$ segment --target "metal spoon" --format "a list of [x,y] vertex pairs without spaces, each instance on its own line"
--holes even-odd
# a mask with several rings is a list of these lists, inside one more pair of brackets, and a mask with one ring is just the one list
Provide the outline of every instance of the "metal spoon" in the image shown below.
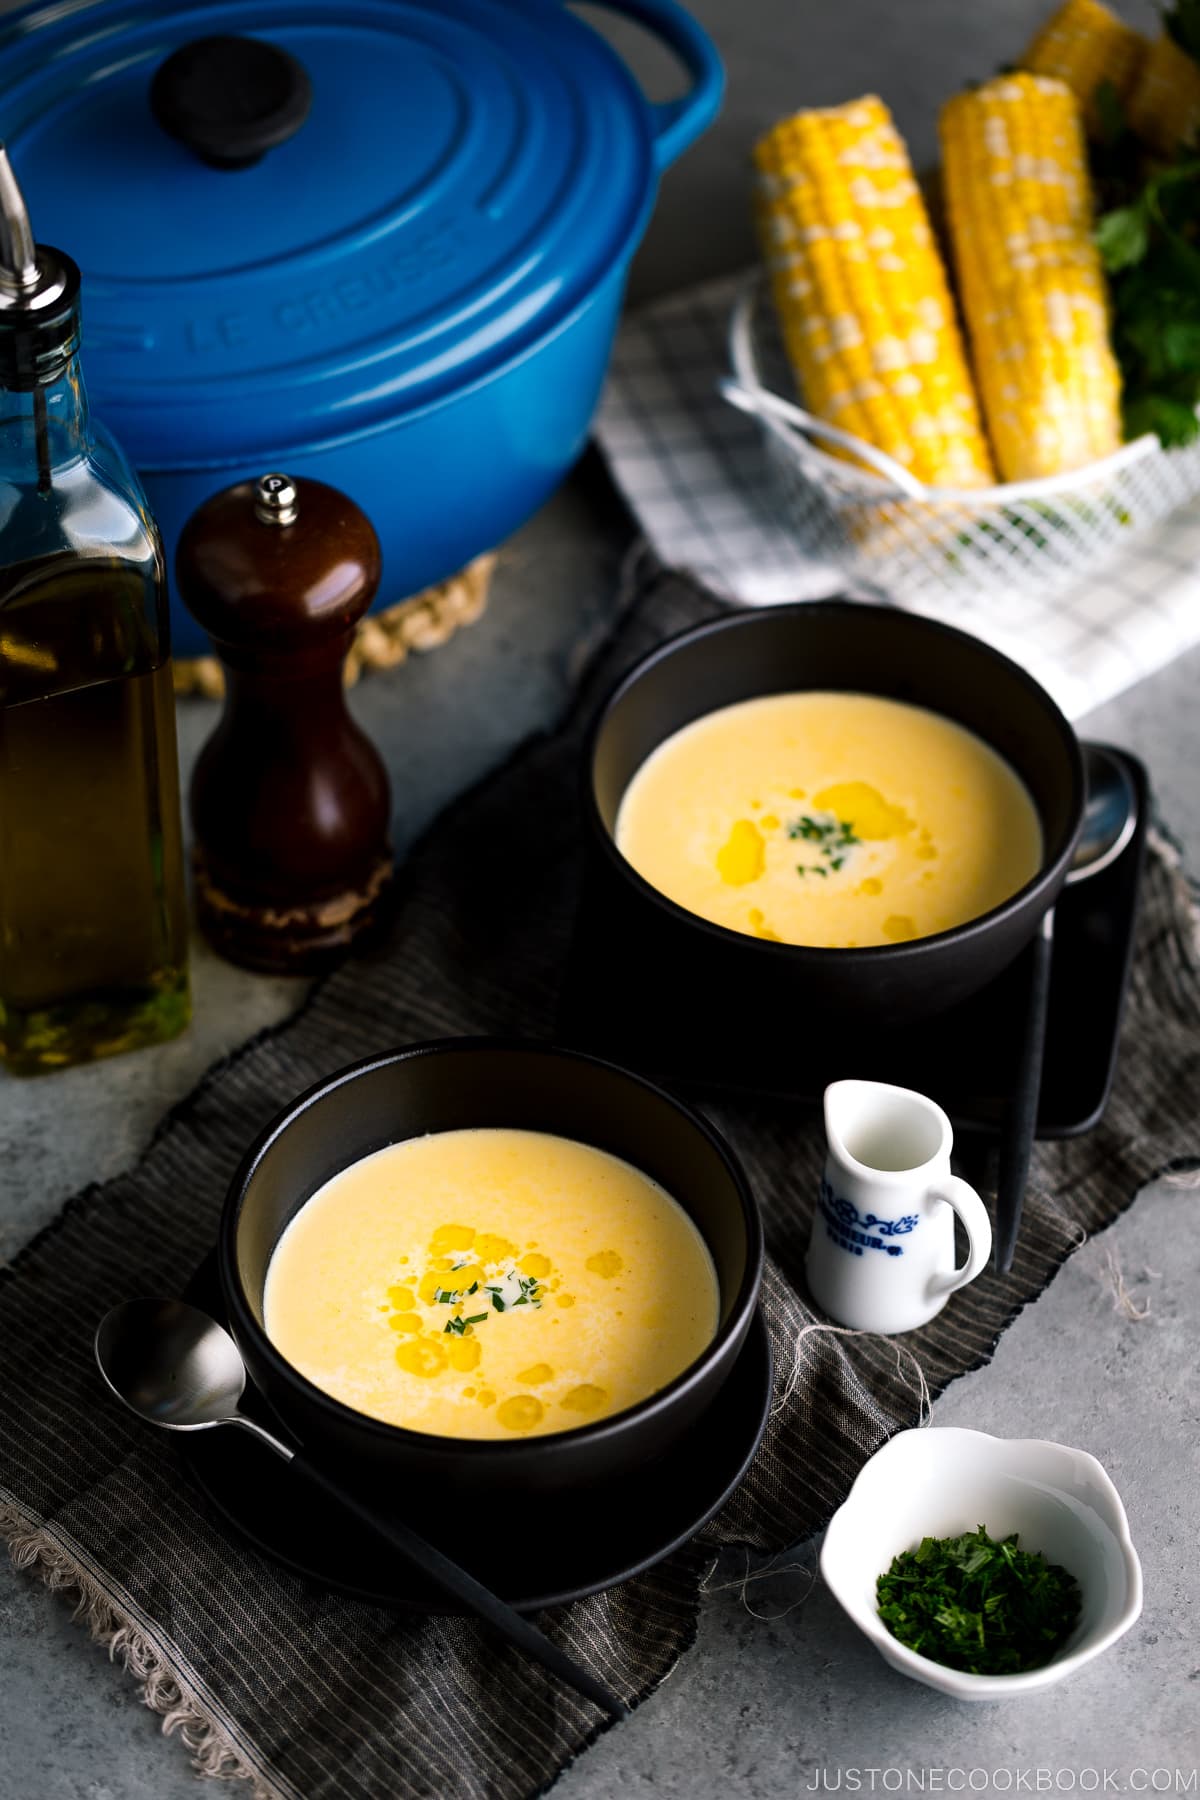
[[[1036,1130],[1047,1017],[1054,928],[1054,908],[1045,913],[1033,945],[1028,997],[1011,1098],[1003,1122],[1000,1142],[996,1208],[995,1271],[1004,1274],[1011,1268]],[[1074,887],[1111,866],[1129,845],[1138,824],[1137,796],[1125,762],[1098,745],[1083,744],[1087,796],[1081,830],[1065,884]]]
[[288,1445],[238,1409],[248,1376],[242,1357],[230,1335],[204,1312],[179,1300],[146,1297],[116,1306],[100,1321],[95,1338],[95,1356],[102,1376],[116,1397],[146,1422],[171,1430],[194,1431],[232,1424],[252,1434],[444,1590],[500,1633],[504,1638],[617,1719],[627,1716],[627,1706],[610,1690],[480,1582],[399,1520],[382,1518],[332,1481],[301,1451]]
[[1083,748],[1087,795],[1081,832],[1066,879],[1066,886],[1075,885],[1110,867],[1123,852],[1134,835],[1138,821],[1138,801],[1131,777],[1124,761],[1099,745],[1085,744]]

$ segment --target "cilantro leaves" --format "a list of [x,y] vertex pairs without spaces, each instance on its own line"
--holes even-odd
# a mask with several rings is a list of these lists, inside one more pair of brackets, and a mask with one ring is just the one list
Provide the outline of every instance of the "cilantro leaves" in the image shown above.
[[1196,409],[1200,401],[1200,159],[1194,150],[1183,149],[1175,162],[1143,176],[1140,159],[1132,170],[1121,137],[1110,147],[1110,178],[1105,185],[1110,198],[1118,201],[1098,219],[1094,237],[1109,278],[1113,313],[1111,337],[1121,370],[1125,435],[1129,440],[1153,431],[1165,447],[1185,446],[1200,436]]

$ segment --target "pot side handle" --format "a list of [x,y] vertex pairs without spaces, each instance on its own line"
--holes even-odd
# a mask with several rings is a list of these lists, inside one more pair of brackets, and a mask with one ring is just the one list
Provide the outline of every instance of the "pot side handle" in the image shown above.
[[597,4],[636,21],[661,40],[674,52],[694,79],[688,93],[663,103],[649,103],[656,160],[660,171],[676,160],[711,125],[721,106],[725,83],[724,69],[713,40],[687,11],[673,0],[596,0]]

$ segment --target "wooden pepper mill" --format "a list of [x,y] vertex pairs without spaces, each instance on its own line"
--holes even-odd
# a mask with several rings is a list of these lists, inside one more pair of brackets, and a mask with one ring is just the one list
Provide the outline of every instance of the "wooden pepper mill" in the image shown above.
[[344,697],[343,665],[357,622],[369,607],[381,574],[380,546],[368,518],[346,495],[320,482],[269,474],[225,489],[196,510],[180,537],[176,568],[179,591],[189,610],[211,637],[227,675],[223,715],[199,757],[191,787],[197,909],[200,926],[218,951],[236,964],[265,972],[304,973],[323,967],[378,919],[391,883],[390,794],[387,772],[375,747],[349,716]]

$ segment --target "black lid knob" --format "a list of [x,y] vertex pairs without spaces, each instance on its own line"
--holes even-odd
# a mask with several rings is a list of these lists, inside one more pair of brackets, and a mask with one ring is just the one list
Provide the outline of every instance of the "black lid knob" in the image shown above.
[[219,34],[194,40],[178,48],[159,66],[150,88],[150,106],[158,124],[210,166],[226,169],[247,168],[295,133],[307,118],[312,98],[311,82],[303,66],[290,53],[260,39]]

